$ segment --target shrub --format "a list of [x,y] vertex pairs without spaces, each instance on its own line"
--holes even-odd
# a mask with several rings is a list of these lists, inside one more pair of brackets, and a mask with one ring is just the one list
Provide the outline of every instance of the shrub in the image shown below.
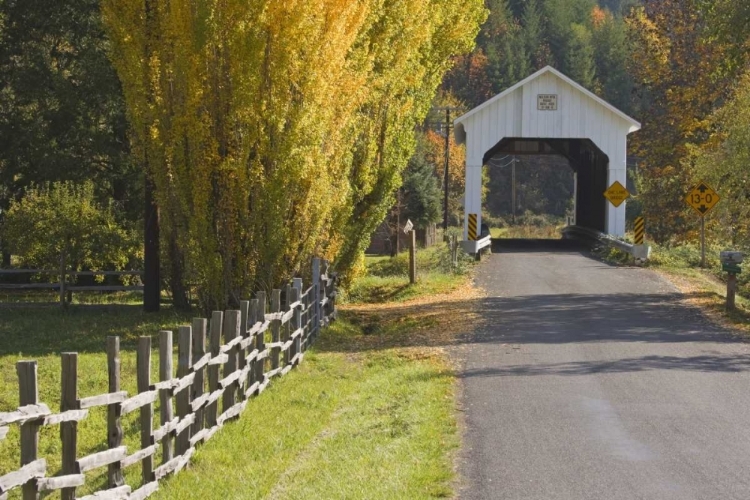
[[58,269],[64,255],[66,268],[76,271],[87,269],[97,270],[108,269],[120,270],[132,264],[141,254],[140,238],[137,232],[124,227],[117,221],[113,207],[98,204],[95,199],[93,183],[87,182],[78,185],[70,182],[58,182],[30,188],[22,199],[11,204],[2,227],[2,237],[11,253],[20,257],[24,266],[46,269]]

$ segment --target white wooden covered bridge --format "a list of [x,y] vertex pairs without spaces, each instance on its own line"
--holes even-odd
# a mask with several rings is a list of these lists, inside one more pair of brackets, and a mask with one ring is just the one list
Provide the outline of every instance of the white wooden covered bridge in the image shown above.
[[481,247],[489,245],[489,241],[477,241],[477,228],[481,227],[482,209],[481,203],[482,169],[493,156],[500,154],[524,155],[557,154],[566,157],[576,174],[576,224],[621,237],[625,231],[625,202],[616,208],[605,199],[604,192],[615,180],[626,186],[627,135],[642,128],[640,123],[584,88],[552,67],[548,66],[454,120],[456,142],[466,144],[464,247],[469,253],[476,253]]

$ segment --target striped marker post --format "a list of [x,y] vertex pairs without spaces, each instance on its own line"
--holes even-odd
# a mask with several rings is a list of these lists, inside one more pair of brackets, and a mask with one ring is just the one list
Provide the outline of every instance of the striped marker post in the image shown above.
[[468,214],[468,240],[472,241],[476,241],[478,236],[477,225],[477,214]]
[[645,234],[645,225],[643,217],[637,217],[634,224],[635,240],[635,245],[640,245],[644,244]]

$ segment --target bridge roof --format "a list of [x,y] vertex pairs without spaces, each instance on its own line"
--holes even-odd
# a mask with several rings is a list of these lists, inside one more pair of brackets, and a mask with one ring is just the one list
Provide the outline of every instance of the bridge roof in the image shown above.
[[[454,120],[455,125],[461,125],[474,115],[490,107],[499,105],[501,101],[514,95],[517,91],[533,81],[542,78],[544,75],[551,74],[566,83],[579,92],[589,100],[605,108],[628,124],[629,133],[640,130],[641,124],[637,121],[603,99],[599,97],[576,82],[551,66],[547,66],[533,74],[480,105]],[[458,142],[463,142],[462,132],[463,126],[456,128]]]

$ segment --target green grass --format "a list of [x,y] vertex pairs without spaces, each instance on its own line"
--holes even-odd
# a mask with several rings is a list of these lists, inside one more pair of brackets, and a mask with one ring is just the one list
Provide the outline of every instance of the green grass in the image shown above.
[[338,340],[308,354],[301,366],[254,401],[238,421],[228,425],[196,454],[194,466],[188,471],[166,482],[154,499],[230,499],[243,498],[410,499],[452,497],[452,452],[459,445],[454,415],[454,379],[444,360],[436,356],[410,360],[398,350],[384,350],[352,355],[340,343],[356,342],[362,333],[344,321],[337,324],[324,335]]
[[540,226],[527,224],[525,225],[510,226],[505,228],[501,237],[504,238],[527,239],[560,239],[561,235],[560,231],[561,227],[554,225],[548,225]]
[[[191,468],[162,483],[156,498],[232,499],[237,498],[431,498],[452,496],[452,456],[459,443],[454,414],[454,376],[445,358],[428,350],[422,353],[380,345],[377,349],[360,347],[371,337],[364,334],[360,324],[347,321],[345,312],[342,319],[324,333],[315,349],[308,352],[301,366],[273,384],[249,405],[239,420],[229,423],[195,454]],[[15,362],[21,359],[38,359],[40,400],[55,411],[59,408],[60,350],[79,351],[79,398],[107,392],[105,341],[108,335],[122,336],[122,389],[135,394],[135,342],[139,335],[150,335],[189,322],[190,317],[167,310],[157,315],[145,315],[135,306],[76,307],[66,312],[54,307],[28,306],[3,306],[0,327],[0,411],[12,411],[18,404]],[[78,458],[106,448],[106,409],[97,407],[79,425]],[[49,472],[54,475],[60,468],[60,444],[57,426],[42,428],[38,455],[47,459]],[[0,476],[19,467],[19,428],[12,426],[8,438],[0,442]],[[138,411],[123,418],[124,441],[131,453],[139,448]],[[106,467],[87,473],[87,484],[76,491],[79,497],[104,488]],[[401,341],[411,334],[408,321],[390,327],[393,338]],[[134,489],[141,485],[139,465],[126,469],[126,480]],[[156,379],[159,359],[154,351],[152,361],[152,379]],[[17,489],[10,498],[20,498]]]
[[464,276],[434,272],[429,273],[421,273],[417,282],[413,285],[409,283],[408,277],[398,276],[383,277],[375,276],[366,276],[358,280],[349,290],[346,296],[348,301],[358,303],[381,303],[393,301],[401,302],[428,295],[449,293],[465,282]]
[[[157,314],[144,314],[139,306],[108,306],[74,307],[65,312],[56,306],[17,306],[3,305],[0,311],[0,339],[0,411],[10,411],[18,407],[18,386],[15,365],[18,360],[38,360],[38,381],[40,401],[46,403],[54,412],[60,409],[60,351],[78,351],[79,398],[107,392],[107,360],[105,352],[106,337],[112,335],[121,336],[122,389],[132,394],[136,393],[136,363],[134,347],[140,335],[156,335],[161,329],[175,329],[181,324],[189,324],[190,316],[176,313],[168,308]],[[106,449],[106,408],[96,408],[79,424],[78,457]],[[42,427],[38,455],[47,459],[48,471],[57,472],[60,466],[60,440],[57,426]],[[12,426],[8,437],[0,443],[0,476],[18,468],[20,458],[18,426]],[[135,413],[124,418],[125,442],[132,451],[140,447]],[[87,473],[87,486],[80,489],[79,495],[101,488],[105,480],[106,468]],[[131,466],[127,477],[130,484],[140,484],[139,472]],[[152,379],[157,379],[158,357],[155,351],[152,355]]]
[[501,238],[505,237],[508,228],[504,227],[491,227],[490,230],[490,234],[492,238]]
[[[695,276],[702,274],[711,277],[717,282],[725,282],[727,274],[722,269],[718,254],[723,250],[727,250],[726,246],[708,241],[706,251],[706,268],[700,268],[701,255],[700,246],[696,244],[686,244],[670,247],[666,247],[652,244],[652,253],[648,265],[678,274]],[[738,275],[738,292],[746,296],[750,296],[750,274],[744,272]]]
[[366,303],[400,302],[420,297],[450,293],[465,283],[469,272],[473,264],[471,258],[459,250],[459,261],[455,268],[451,267],[448,249],[444,242],[432,247],[417,250],[417,283],[410,285],[408,276],[409,268],[409,256],[407,251],[394,257],[366,256],[366,275],[358,279],[345,291],[344,298],[347,302]]

